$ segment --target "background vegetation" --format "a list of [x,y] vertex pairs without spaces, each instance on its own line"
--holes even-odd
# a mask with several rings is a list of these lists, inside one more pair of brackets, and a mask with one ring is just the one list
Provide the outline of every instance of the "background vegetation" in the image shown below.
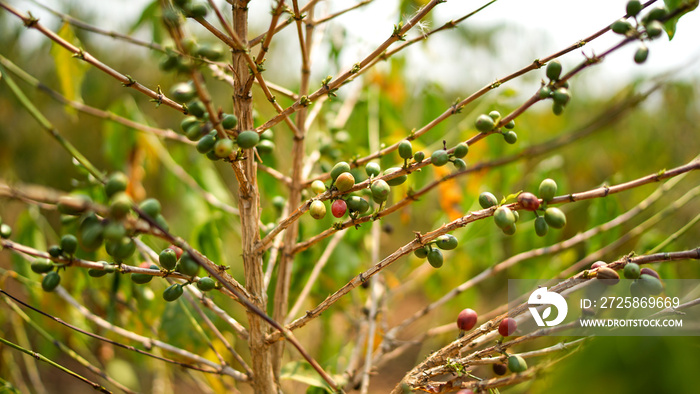
[[[150,197],[160,200],[170,230],[245,285],[241,218],[234,212],[239,206],[238,182],[229,162],[209,160],[183,138],[179,124],[185,115],[121,84],[77,59],[5,10],[0,11],[0,49],[3,78],[0,82],[0,218],[12,228],[11,241],[42,252],[78,227],[58,212],[53,201],[24,200],[10,190],[87,194],[98,204],[108,204],[101,185],[41,127],[5,83],[10,76],[57,131],[104,174],[122,170],[129,178],[128,192],[136,203]],[[534,214],[521,210],[517,234],[508,237],[487,217],[450,232],[459,240],[459,248],[445,252],[445,264],[437,270],[410,252],[349,293],[294,335],[312,357],[347,391],[390,392],[420,361],[457,339],[456,315],[467,306],[479,312],[479,325],[505,312],[508,279],[568,278],[598,260],[612,262],[630,253],[686,251],[697,247],[697,217],[700,206],[693,197],[699,175],[691,171],[674,186],[663,189],[655,202],[629,220],[561,251],[533,256],[486,278],[398,332],[390,331],[407,318],[485,270],[522,253],[558,243],[607,222],[636,207],[661,186],[657,182],[612,195],[559,206],[567,215],[567,227],[538,238],[533,229]],[[698,155],[698,77],[681,72],[698,64],[681,64],[665,73],[640,72],[640,77],[612,94],[596,95],[590,85],[607,84],[592,64],[569,80],[572,98],[560,116],[553,115],[550,101],[536,103],[516,118],[517,144],[508,144],[496,134],[470,144],[466,171],[440,184],[394,213],[335,234],[295,254],[289,284],[289,309],[293,308],[317,262],[327,261],[307,296],[285,323],[302,316],[356,276],[417,238],[480,208],[478,194],[488,190],[500,198],[522,190],[535,193],[543,178],[556,179],[560,196],[618,184],[688,164]],[[328,172],[336,162],[357,160],[406,138],[479,89],[534,62],[525,48],[504,62],[502,37],[514,34],[508,25],[485,29],[467,18],[455,27],[429,36],[425,34],[449,21],[429,13],[405,38],[420,42],[368,68],[336,92],[337,97],[324,97],[305,110],[304,182]],[[222,290],[206,294],[223,311],[217,314],[195,295],[167,304],[159,296],[170,283],[161,277],[139,286],[122,273],[92,278],[84,267],[62,269],[61,293],[41,291],[41,275],[30,271],[31,253],[0,252],[1,288],[29,305],[90,332],[185,363],[203,365],[174,352],[126,339],[86,318],[89,312],[115,325],[244,372],[251,359],[247,341],[221,317],[227,316],[248,327],[247,309]],[[228,376],[185,369],[78,333],[3,297],[0,335],[110,389],[146,392],[254,392],[252,387]],[[594,338],[565,359],[537,373],[537,378],[508,388],[509,392],[588,392],[603,387],[606,392],[687,392],[696,386],[698,339],[691,337]],[[314,21],[310,86],[304,86],[295,19],[273,38],[262,75],[294,92],[317,90],[326,76],[338,76],[374,49],[374,32],[348,15],[372,15],[380,10],[372,1],[355,3],[358,9],[321,23],[323,18],[351,5],[320,1],[302,22]],[[164,1],[154,1],[118,24],[121,32],[157,45],[151,49],[91,32],[48,13],[39,22],[116,70],[168,95],[174,84],[191,79],[191,73],[163,72],[158,66],[166,48],[175,45],[162,21]],[[413,140],[413,151],[431,152],[479,136],[473,122],[478,115],[497,109],[504,117],[524,104],[546,80],[544,67],[495,88]],[[273,127],[273,151],[259,153],[259,163],[277,171],[259,170],[261,237],[315,194],[304,189],[299,205],[285,206],[293,191],[279,179],[292,176],[294,134],[283,121]],[[85,392],[86,384],[6,345],[0,345],[0,375],[7,389],[25,392],[65,392],[69,386]],[[280,386],[284,392],[323,390],[328,386],[289,344],[282,359]],[[57,100],[10,68],[11,64],[67,98],[161,130],[161,135],[88,114]],[[406,183],[392,188],[388,206],[457,170],[450,164],[444,167],[425,166],[410,174]],[[233,113],[230,69],[211,69],[206,62],[200,70],[216,108]],[[57,10],[98,27],[109,12],[125,14],[119,4],[88,8],[78,1],[57,5]],[[275,5],[295,6],[295,2],[251,2],[250,39],[267,31]],[[472,55],[474,60],[458,66],[464,71],[446,78],[414,71],[441,68],[430,60],[436,54]],[[172,243],[152,233],[140,235],[139,251],[124,263],[135,267]],[[700,278],[696,260],[653,264],[663,278]],[[335,225],[330,212],[321,221],[302,215],[293,241],[303,242]],[[278,115],[257,84],[252,88],[255,128]],[[406,24],[432,1],[401,1],[389,14]],[[584,46],[559,56],[566,74],[595,53]],[[370,382],[362,370],[368,345],[379,356],[386,347],[403,345],[401,353],[381,356],[373,364]],[[196,37],[199,45],[217,41],[192,18],[182,21],[187,37]],[[545,337],[513,347],[514,354],[545,348],[563,339]],[[468,2],[453,21],[487,4],[473,19],[492,9],[507,13],[507,5]],[[55,343],[60,342],[115,381],[101,379]],[[277,270],[268,277],[266,312],[273,316]],[[87,261],[112,261],[103,248],[95,252],[78,251],[76,256]],[[403,164],[397,153],[392,150],[376,160],[383,169]],[[37,3],[1,1],[23,12],[45,13]],[[490,366],[472,366],[471,375],[485,379],[494,378]],[[280,255],[274,248],[261,255],[265,270]],[[277,102],[284,109],[299,101],[276,91]],[[529,365],[543,366],[560,355],[533,358]],[[549,47],[534,56],[541,59],[565,49]],[[352,171],[358,182],[367,178],[362,165]],[[377,29],[383,40],[391,35],[391,24]],[[80,311],[66,301],[68,295],[88,309]],[[230,2],[214,1],[220,10],[230,13]],[[624,16],[624,2],[617,2],[617,18]],[[640,70],[630,57],[624,68]],[[540,48],[541,42],[524,42],[520,45]],[[670,1],[672,10],[687,3]],[[668,44],[665,32],[656,45]],[[206,20],[217,22],[211,10]],[[590,26],[591,35],[603,26]]]

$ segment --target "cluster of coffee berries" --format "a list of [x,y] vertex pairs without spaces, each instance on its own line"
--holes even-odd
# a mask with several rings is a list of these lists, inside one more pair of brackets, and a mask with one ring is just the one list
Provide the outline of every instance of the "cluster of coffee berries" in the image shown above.
[[[429,264],[435,268],[443,266],[444,258],[441,250],[453,250],[458,246],[458,242],[457,238],[450,234],[445,234],[438,237],[432,242],[424,245],[414,251],[415,256],[422,259],[427,257]],[[433,249],[433,245],[437,247]]]
[[174,0],[173,4],[185,14],[185,16],[193,18],[205,17],[208,12],[208,8],[205,1],[181,0]]
[[[638,38],[640,41],[640,45],[636,51],[634,57],[634,61],[638,64],[644,63],[648,56],[649,51],[643,41],[646,39],[653,39],[659,37],[664,32],[664,26],[662,22],[669,14],[668,9],[663,5],[656,6],[652,8],[638,21],[637,16],[643,8],[641,1],[637,0],[629,0],[626,6],[627,17],[614,22],[611,26],[611,30],[616,33],[632,38]],[[632,18],[635,24],[634,26],[627,18]]]
[[514,120],[511,120],[502,127],[506,130],[501,130],[500,128],[496,129],[496,126],[501,122],[501,114],[495,110],[488,114],[482,114],[478,116],[475,122],[475,126],[477,130],[483,133],[494,131],[501,133],[505,141],[509,144],[516,144],[518,136],[512,129],[516,126]]
[[[566,216],[561,210],[555,207],[548,207],[547,203],[553,199],[557,191],[557,185],[555,181],[551,179],[546,179],[541,182],[539,189],[539,195],[542,199],[544,203],[541,203],[539,198],[533,194],[528,192],[522,192],[517,195],[517,202],[526,210],[535,212],[536,216],[534,224],[536,235],[543,236],[547,234],[549,227],[560,229],[564,227],[566,223]],[[515,233],[519,215],[518,211],[512,210],[504,204],[496,208],[493,215],[495,224],[507,235],[511,235]],[[491,192],[484,192],[479,195],[478,202],[482,208],[487,209],[499,205],[497,198]],[[537,212],[545,213],[541,216]]]
[[12,233],[12,228],[7,224],[2,222],[1,218],[0,220],[0,238],[5,239],[7,239],[11,237]]
[[552,98],[553,102],[552,110],[555,115],[560,115],[563,111],[564,107],[569,103],[571,96],[568,81],[561,83],[559,82],[562,70],[562,64],[557,60],[552,60],[547,64],[546,71],[546,75],[550,82],[541,87],[538,93],[539,99],[543,100]]
[[[663,284],[658,273],[649,267],[642,268],[636,263],[630,262],[624,265],[623,274],[626,279],[632,279],[633,281],[630,285],[630,294],[635,297],[640,297],[660,294],[663,290]],[[601,280],[608,285],[613,285],[618,283],[620,278],[618,273],[610,268],[608,268],[606,263],[602,261],[597,261],[591,265],[591,269],[596,269],[596,278]]]
[[663,284],[659,275],[657,272],[650,268],[641,268],[635,263],[626,263],[623,273],[626,278],[635,280],[630,285],[630,292],[632,296],[639,297],[650,295],[659,295],[663,290]]
[[[449,154],[443,140],[443,149],[440,149],[433,152],[431,156],[431,161],[433,165],[440,167],[445,165],[449,162],[452,162],[454,166],[457,170],[462,170],[466,168],[466,162],[462,159],[468,154],[468,145],[463,142],[454,147],[453,153]],[[423,152],[417,152],[414,158],[417,162],[422,161],[423,157],[416,158],[416,155]]]
[[[350,194],[336,199],[331,204],[331,212],[335,218],[341,218],[349,211],[351,217],[355,218],[369,210],[369,202],[360,196]],[[355,184],[355,179],[350,170],[350,165],[346,162],[338,162],[332,169],[330,173],[331,177],[330,189],[343,193],[349,191]],[[314,219],[322,219],[326,213],[326,207],[323,201],[317,200],[313,200],[310,205],[309,212]],[[319,194],[327,191],[326,186],[321,180],[317,180],[311,183],[311,188],[314,193]]]

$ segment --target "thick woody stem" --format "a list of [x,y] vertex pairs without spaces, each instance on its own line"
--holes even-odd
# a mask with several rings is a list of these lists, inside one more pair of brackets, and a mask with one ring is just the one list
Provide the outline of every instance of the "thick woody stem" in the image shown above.
[[[255,246],[259,239],[259,192],[257,186],[257,167],[252,150],[249,150],[241,166],[234,166],[239,182],[239,207],[241,222],[241,234],[246,286],[252,296],[252,303],[263,311],[267,308],[264,290],[261,254],[255,252]],[[262,394],[273,394],[279,391],[274,381],[270,348],[265,343],[265,337],[268,326],[261,317],[248,309],[249,331],[249,347],[252,361],[251,366],[254,375],[252,384],[254,392]],[[233,102],[234,113],[238,117],[240,130],[253,129],[252,100],[252,93],[247,87],[247,81],[250,76],[247,60],[247,55],[244,49],[234,49],[232,57],[232,65],[235,80]],[[247,34],[248,0],[239,0],[234,2],[232,7],[234,32],[241,40],[246,40]],[[240,43],[245,48],[246,42]]]

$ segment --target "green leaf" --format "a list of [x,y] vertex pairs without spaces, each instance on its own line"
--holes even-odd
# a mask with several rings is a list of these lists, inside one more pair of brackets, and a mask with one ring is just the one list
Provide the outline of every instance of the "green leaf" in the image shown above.
[[700,1],[696,0],[664,0],[664,2],[669,11],[672,12],[680,7],[685,7],[685,9],[677,15],[667,20],[664,24],[664,28],[668,34],[669,40],[672,40],[675,34],[676,28],[677,23],[680,18],[687,13],[695,9],[698,5]]
[[216,218],[213,219],[206,222],[198,228],[195,231],[197,242],[198,250],[206,256],[212,261],[217,264],[221,264],[225,265],[225,261],[222,261],[223,256],[222,249],[221,235],[216,224]]
[[[125,168],[127,159],[136,142],[136,131],[133,129],[118,123],[105,119],[103,128],[104,136],[103,150],[104,156],[113,168],[117,169],[121,169]],[[107,111],[141,123],[145,123],[143,115],[131,96],[127,96],[122,100],[118,100],[109,107]]]
[[[69,51],[52,41],[50,52],[54,59],[56,66],[56,70],[62,94],[68,99],[74,101],[82,102],[81,92],[81,88],[85,73],[89,67]],[[80,48],[81,44],[75,35],[71,27],[68,23],[64,23],[57,34],[66,41]],[[69,106],[66,106],[66,110],[69,114],[76,115],[77,111]]]

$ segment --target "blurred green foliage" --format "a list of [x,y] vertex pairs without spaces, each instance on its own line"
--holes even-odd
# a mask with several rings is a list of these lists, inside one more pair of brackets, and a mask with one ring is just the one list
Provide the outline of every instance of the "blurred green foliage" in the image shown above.
[[[698,153],[698,81],[665,78],[661,88],[640,105],[586,137],[544,155],[527,157],[447,182],[394,215],[382,219],[381,258],[415,238],[414,231],[426,232],[478,208],[478,193],[489,190],[499,198],[521,190],[535,192],[541,180],[550,176],[559,183],[559,194],[585,191],[602,185],[620,183],[690,162]],[[174,141],[156,140],[130,128],[81,113],[73,114],[38,90],[21,83],[24,91],[64,136],[105,173],[120,170],[131,175],[135,199],[158,198],[172,230],[242,281],[239,218],[215,207],[159,159],[165,150],[199,185],[225,203],[235,206],[236,181],[227,163],[212,163],[189,146]],[[516,235],[506,236],[489,220],[478,221],[454,232],[461,246],[445,254],[445,265],[436,271],[411,254],[383,272],[388,290],[405,289],[390,299],[383,318],[392,326],[473,276],[515,254],[550,245],[608,221],[639,203],[656,188],[654,184],[607,197],[563,206],[568,216],[568,227],[539,238],[533,231],[534,214],[522,211]],[[346,96],[341,88],[339,99],[327,103],[309,132],[308,151],[321,148],[321,158],[313,167],[312,176],[328,170],[335,162],[369,155],[368,123],[378,121],[382,145],[393,144],[446,111],[455,100],[449,89],[431,82],[416,91],[406,77],[407,59],[398,56],[380,71],[371,71],[357,84],[362,84],[360,97],[342,131],[330,128]],[[693,372],[700,364],[694,354],[699,342],[694,338],[598,338],[532,385],[516,386],[514,392],[558,390],[587,393],[604,386],[607,392],[687,392],[694,387]],[[205,342],[193,334],[180,309],[190,304],[164,305],[159,296],[168,283],[158,279],[143,287],[115,274],[94,279],[78,268],[62,272],[62,285],[94,313],[144,336],[155,336],[199,354],[212,355]],[[71,158],[45,133],[0,82],[0,178],[8,184],[39,184],[67,192],[78,190],[103,203],[107,201],[101,189],[72,163]],[[484,314],[505,303],[507,278],[552,278],[580,259],[615,240],[698,184],[698,174],[690,174],[679,187],[667,193],[648,213],[562,253],[529,259],[480,283],[410,327],[402,339],[453,320],[460,310],[468,306]],[[498,134],[469,148],[468,167],[517,154],[528,148],[576,131],[613,106],[650,88],[650,77],[631,84],[610,98],[575,95],[561,117],[553,116],[547,103],[540,103],[517,119],[518,144],[508,146]],[[332,373],[342,373],[342,361],[349,357],[348,338],[356,339],[353,327],[364,315],[365,290],[359,289],[341,300],[316,323],[295,333]],[[86,71],[79,95],[85,103],[143,123],[178,131],[182,115],[166,107],[157,108],[146,98],[92,69]],[[334,252],[302,310],[311,308],[372,264],[370,223],[349,230]],[[494,109],[505,115],[517,107],[530,92],[516,92],[503,86],[414,141],[413,148],[429,154],[446,143],[448,148],[475,135],[473,118]],[[14,240],[44,250],[63,234],[75,231],[75,223],[62,225],[58,213],[3,199],[0,216],[14,227]],[[122,56],[124,43],[99,41],[81,31],[75,32],[88,51],[118,70],[122,70],[150,87],[160,86],[165,92],[185,76],[163,73],[153,66],[161,56],[157,53]],[[53,89],[59,90],[60,83],[46,40],[24,49],[21,24],[0,12],[0,53]],[[19,281],[4,278],[7,290],[23,294],[32,305],[93,331],[100,331],[55,296],[41,292],[39,275],[30,271],[25,257],[0,253],[0,266],[19,275]],[[105,351],[104,346],[34,314],[33,319],[97,364],[105,366],[113,359],[126,359],[140,381],[139,390],[147,391],[156,374],[155,361],[121,350]],[[700,209],[698,202],[694,200],[662,222],[603,257],[608,262],[630,252],[644,253],[688,222]],[[328,239],[297,255],[292,276],[292,304],[328,243]],[[274,223],[281,218],[270,202],[274,196],[286,196],[286,188],[270,175],[260,172],[262,223]],[[263,157],[263,163],[288,175],[292,135],[282,124],[274,128],[277,150]],[[407,183],[392,189],[391,203],[453,171],[451,165],[440,170],[430,166],[410,175]],[[697,262],[664,263],[660,271],[667,278],[700,278]],[[317,222],[306,215],[301,219],[299,241],[314,236],[338,221],[329,215]],[[154,42],[165,42],[156,8],[149,6],[133,29],[149,24]],[[454,339],[453,332],[425,342],[405,363],[409,368],[424,356]],[[229,86],[208,76],[206,81],[218,106],[231,112]],[[245,322],[245,310],[219,293],[211,297],[234,318]],[[275,114],[259,90],[255,89],[257,125]],[[672,243],[666,251],[697,248],[697,228]],[[31,346],[49,358],[65,360],[50,343],[37,338]],[[383,169],[402,164],[396,152],[379,159]],[[10,312],[0,314],[0,332],[12,333]],[[143,241],[157,251],[167,246],[162,240],[143,236]],[[78,255],[92,260],[109,260],[104,250]],[[387,371],[387,381],[396,382],[405,371]],[[370,105],[378,101],[381,116],[373,120]],[[0,360],[0,375],[7,376],[12,365]],[[420,1],[403,1],[401,9],[410,10]],[[362,169],[353,172],[359,182],[367,177]],[[235,343],[236,351],[247,354],[243,341]],[[142,258],[134,257],[126,263],[137,265]],[[211,316],[222,331],[227,326]],[[574,93],[579,79],[571,80]],[[280,97],[283,107],[292,102]],[[544,338],[536,347],[553,341]]]

